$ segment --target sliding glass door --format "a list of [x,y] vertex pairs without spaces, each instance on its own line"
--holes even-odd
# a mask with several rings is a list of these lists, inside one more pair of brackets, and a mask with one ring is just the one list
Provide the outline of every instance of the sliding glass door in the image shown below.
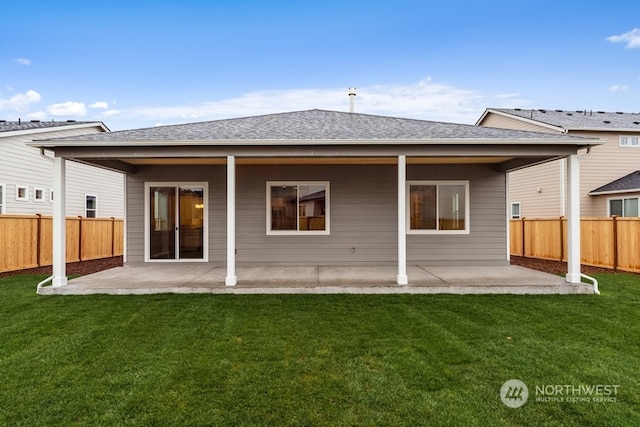
[[206,183],[156,184],[150,183],[146,185],[148,202],[147,207],[147,260],[207,260],[207,240],[206,236],[207,212],[206,206],[207,190]]

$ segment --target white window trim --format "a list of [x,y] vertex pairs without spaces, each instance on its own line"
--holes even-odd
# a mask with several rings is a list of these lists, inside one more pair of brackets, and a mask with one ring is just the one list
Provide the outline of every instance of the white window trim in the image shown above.
[[[150,263],[172,263],[187,262],[196,263],[209,261],[209,197],[208,193],[209,189],[209,182],[161,182],[155,181],[153,182],[145,182],[144,191],[144,261]],[[157,186],[176,187],[203,187],[204,210],[203,213],[203,259],[150,259],[150,213],[151,211],[149,193],[151,187]]]
[[[446,181],[430,180],[413,180],[411,181],[407,181],[406,188],[406,230],[407,234],[470,234],[470,199],[469,180],[450,180]],[[465,185],[465,230],[437,230],[411,229],[411,224],[410,189],[412,185],[433,185],[437,186],[442,185]],[[438,208],[436,205],[436,211],[438,214]]]
[[[34,201],[40,203],[44,203],[46,200],[45,195],[46,193],[44,188],[39,187],[35,187],[34,190]],[[39,190],[41,194],[41,196],[39,199],[37,196]]]
[[[330,235],[330,181],[266,181],[266,235]],[[282,186],[325,185],[325,230],[272,230],[271,227],[272,216],[271,211],[271,187],[276,186]],[[299,215],[299,209],[296,209],[297,215]]]
[[[625,148],[639,148],[640,146],[640,135],[620,135],[619,138],[619,146]],[[632,143],[635,138],[636,145]]]
[[0,184],[0,189],[2,190],[0,193],[0,214],[4,214],[5,213],[6,199],[6,188],[7,188],[6,184]]
[[[29,201],[29,186],[23,185],[16,185],[16,191],[15,193],[16,201]],[[26,196],[24,197],[19,197],[19,190],[21,189],[25,189],[25,192]]]
[[[511,202],[510,204],[510,208],[509,215],[510,219],[520,219],[522,218],[522,214],[521,210],[522,206],[521,207],[521,202]],[[513,216],[513,205],[518,205],[519,209],[518,210],[519,213],[518,216]]]
[[87,213],[89,210],[87,207],[87,197],[94,197],[95,199],[95,209],[91,209],[96,212],[94,218],[98,218],[98,196],[94,194],[90,194],[86,193],[84,199],[84,209],[85,217],[89,218],[88,217]]
[[53,203],[54,199],[54,192],[52,188],[49,192],[49,202],[52,203]]
[[[607,200],[606,204],[607,210],[607,217],[612,217],[611,210],[610,202],[616,200],[621,200],[623,205],[623,211],[624,209],[624,200],[631,199],[638,199],[639,208],[640,210],[640,195],[636,196],[624,197],[608,197]],[[623,213],[623,218],[624,216],[624,211]]]

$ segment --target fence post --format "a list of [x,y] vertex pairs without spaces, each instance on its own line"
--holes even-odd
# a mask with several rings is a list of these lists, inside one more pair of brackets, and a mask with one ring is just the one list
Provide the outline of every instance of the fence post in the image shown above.
[[560,228],[560,261],[562,262],[564,259],[564,239],[563,222],[564,216],[560,216],[559,220]]
[[78,232],[79,240],[79,250],[78,248],[79,261],[83,261],[83,243],[82,226],[83,220],[82,216],[78,216],[79,220],[79,234]]
[[616,271],[618,266],[618,228],[617,217],[618,216],[614,215],[612,216],[613,222],[613,270]]
[[526,232],[525,225],[525,217],[523,217],[522,220],[522,226],[521,224],[522,232],[522,257],[526,257],[526,237],[525,230]]
[[39,268],[41,265],[41,229],[42,231],[41,224],[41,220],[42,214],[37,213],[36,215],[37,219],[36,240],[37,244],[36,249],[36,264]]
[[115,217],[111,217],[112,232],[111,233],[111,255],[112,257],[115,256]]

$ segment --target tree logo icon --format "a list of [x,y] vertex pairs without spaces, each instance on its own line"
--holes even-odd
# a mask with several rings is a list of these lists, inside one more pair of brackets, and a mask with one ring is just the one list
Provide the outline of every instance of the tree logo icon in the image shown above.
[[500,398],[505,405],[511,408],[517,408],[522,406],[528,401],[529,392],[525,383],[516,379],[510,379],[501,386],[500,393]]

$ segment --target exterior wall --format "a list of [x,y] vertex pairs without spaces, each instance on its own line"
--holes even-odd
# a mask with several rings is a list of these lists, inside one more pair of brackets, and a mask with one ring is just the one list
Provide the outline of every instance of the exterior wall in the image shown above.
[[[570,131],[569,134],[574,136],[604,139],[606,143],[592,148],[588,156],[584,150],[580,162],[580,186],[581,216],[586,217],[607,216],[607,198],[600,196],[596,197],[587,195],[590,191],[640,169],[640,147],[619,147],[619,139],[620,135],[629,135],[640,136],[639,132]],[[560,161],[557,161],[509,173],[509,203],[521,201],[521,215],[527,217],[554,217],[562,215],[561,193],[560,188],[562,182]],[[481,125],[486,126],[547,132],[554,132],[547,128],[524,122],[520,120],[489,113]],[[565,197],[566,201],[566,167],[565,169]],[[537,187],[542,187],[542,193],[537,193]]]
[[519,202],[521,209],[521,217],[558,217],[563,215],[561,199],[562,195],[561,188],[561,184],[566,177],[566,161],[564,160],[559,160],[519,170],[509,173],[509,194],[508,199],[510,204],[514,202]]
[[[29,133],[4,137],[0,133],[0,185],[4,184],[4,214],[40,214],[51,215],[53,206],[50,195],[53,185],[53,163],[41,157],[39,150],[25,144],[37,139],[65,137],[97,132],[97,128],[85,128],[66,130],[61,126],[47,132]],[[124,217],[124,202],[123,198],[124,178],[122,174],[70,161],[67,164],[67,216],[85,216],[85,194],[97,195],[98,200],[97,217]],[[16,200],[16,186],[28,186],[28,201]],[[34,201],[35,188],[44,190],[44,201]]]
[[640,147],[619,147],[619,135],[633,135],[640,136],[640,133],[598,132],[570,132],[571,135],[586,137],[595,137],[608,140],[605,144],[591,148],[591,153],[581,159],[581,207],[582,215],[587,217],[606,216],[607,212],[606,198],[586,195],[592,190],[640,169]]
[[[306,264],[310,265],[333,264],[384,264],[395,265],[397,261],[397,165],[237,165],[236,247],[238,264]],[[408,165],[407,180],[470,180],[470,235],[408,235],[408,262],[426,264],[502,264],[507,262],[505,175],[494,171],[491,167],[478,165]],[[205,181],[209,183],[209,262],[223,266],[226,259],[226,166],[147,166],[127,178],[127,263],[144,262],[144,184],[151,181],[168,182]],[[330,235],[266,235],[266,185],[266,181],[330,181],[329,207]]]
[[519,130],[552,133],[558,133],[544,126],[540,126],[533,123],[529,123],[524,121],[492,113],[488,113],[481,125],[485,127],[493,127],[498,128]]

